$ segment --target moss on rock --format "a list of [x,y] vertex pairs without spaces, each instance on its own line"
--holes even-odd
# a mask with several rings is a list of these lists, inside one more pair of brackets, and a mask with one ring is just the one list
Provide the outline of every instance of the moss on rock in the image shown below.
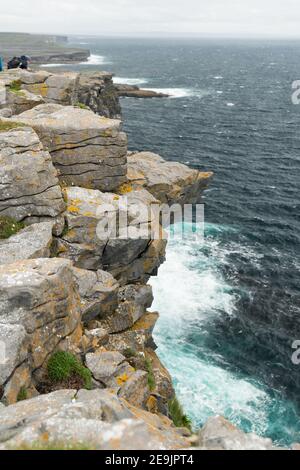
[[10,121],[11,122],[0,120],[0,132],[7,132],[7,131],[15,129],[20,127],[24,127],[24,125],[23,123]]
[[14,219],[7,216],[0,216],[0,239],[7,239],[11,236],[15,234],[24,228],[24,224],[22,222],[18,222]]
[[17,402],[26,400],[28,395],[27,391],[25,387],[21,387],[18,393],[17,398]]

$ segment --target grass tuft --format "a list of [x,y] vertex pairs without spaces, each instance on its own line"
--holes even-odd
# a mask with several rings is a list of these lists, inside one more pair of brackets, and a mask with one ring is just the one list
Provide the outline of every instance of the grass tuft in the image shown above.
[[68,352],[62,351],[56,351],[50,358],[48,362],[47,367],[48,376],[51,381],[55,383],[63,382],[73,378],[78,378],[82,380],[86,389],[91,389],[92,381],[92,376],[90,370],[83,366],[76,357],[72,354]]
[[168,405],[169,415],[176,427],[185,427],[191,430],[192,424],[190,419],[184,412],[182,407],[180,403],[176,397],[173,398],[173,399],[169,401]]
[[129,359],[135,357],[136,355],[136,351],[135,351],[131,348],[130,347],[126,348],[123,352],[122,350],[122,354],[123,354],[125,358]]
[[22,82],[19,80],[14,80],[9,86],[9,91],[14,93],[17,94],[24,94],[24,92],[21,87],[22,86]]
[[17,402],[26,400],[28,395],[27,391],[25,387],[21,387],[18,393],[17,398]]
[[154,376],[152,363],[150,359],[146,358],[145,361],[145,367],[148,374],[148,384],[150,391],[153,391],[155,389],[156,385],[155,376]]
[[78,102],[74,104],[74,106],[81,109],[90,110],[90,108],[86,105],[84,103]]
[[21,222],[18,222],[14,219],[7,216],[0,216],[0,239],[7,239],[18,232],[26,226]]

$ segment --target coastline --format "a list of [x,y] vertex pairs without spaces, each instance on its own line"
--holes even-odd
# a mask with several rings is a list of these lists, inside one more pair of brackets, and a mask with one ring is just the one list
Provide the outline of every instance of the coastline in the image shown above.
[[[142,316],[141,319],[140,317],[141,323],[138,322],[133,324],[130,328],[135,328],[133,329],[134,333],[136,331],[140,332],[139,328],[141,329],[142,333],[142,335],[147,336],[147,344],[149,340],[150,344],[151,342],[151,332],[154,326],[153,321],[154,316],[149,324],[149,326],[147,322],[147,327],[145,327],[144,320],[145,320]],[[40,139],[45,146],[44,140],[43,142],[44,137],[42,133],[40,134],[40,128],[38,120],[39,118],[34,116],[34,114],[32,114],[28,117],[22,118],[22,116],[17,120],[27,126],[28,125],[32,126],[34,130],[38,135],[41,135]],[[166,387],[166,382],[170,387],[170,380],[168,377],[167,371],[165,371],[161,365],[157,364],[156,359],[152,350],[150,350],[151,354],[147,351],[150,355],[152,358],[152,362],[156,363],[156,367],[155,368],[160,372],[156,374],[159,377],[155,380],[158,382],[163,378],[163,383],[162,388]],[[76,104],[77,103],[68,102],[67,98],[72,96],[72,92],[70,95],[70,88],[68,88],[68,90],[67,94],[65,93],[61,93],[62,90],[57,86],[55,88],[55,95],[50,95],[47,90],[47,95],[42,97],[47,100],[52,100],[53,99],[56,103],[57,101],[57,96],[63,96],[64,101],[64,105]],[[78,209],[80,215],[82,215],[81,211],[83,210],[81,207],[80,203],[76,202],[74,205],[74,201],[77,201],[82,198],[80,198],[76,193],[75,198],[73,194],[70,195],[68,194],[64,196],[67,198],[67,202],[70,198],[72,200],[73,212],[72,216],[67,216],[67,218],[70,217],[69,224],[68,223],[69,227],[71,222],[72,224],[72,217],[74,217],[74,215],[78,214],[77,209]],[[72,242],[72,236],[71,239],[66,239],[64,243],[63,241],[63,246],[58,246],[57,250],[62,250],[63,258],[67,258],[71,255],[68,255],[69,244],[73,243]],[[25,77],[25,84],[23,81],[22,84],[21,89],[24,90],[25,94],[28,92],[28,93],[32,93],[32,91],[34,95],[37,90],[37,87],[35,88],[31,86],[34,84],[30,83],[31,84],[26,83],[27,79]],[[128,274],[123,271],[120,274],[119,269],[119,268],[114,267],[114,275],[121,276],[118,280],[122,279],[121,280],[122,283]],[[161,262],[162,257],[163,259],[163,255],[161,252],[154,262],[154,267],[152,264],[151,269],[155,270],[157,268],[156,264]],[[156,400],[153,404],[153,400],[151,400],[151,405],[149,405],[152,410],[152,411],[157,409],[159,401],[156,396],[152,394]],[[15,102],[16,101],[16,97],[14,95],[13,98],[13,105],[15,106],[14,110],[14,114],[18,114],[18,111],[17,106],[21,105],[20,104]],[[49,148],[51,154],[52,152],[56,154],[57,150],[61,150],[59,147],[61,145],[66,145],[63,143],[59,143],[58,149],[57,147],[53,149]],[[113,338],[113,347],[116,348],[116,339],[115,337],[120,333],[113,331],[114,338]],[[153,197],[161,197],[161,194],[157,194],[154,189],[151,193]],[[147,191],[152,186],[150,185],[149,187],[149,183],[150,182],[146,181],[144,187]],[[228,433],[233,432],[233,430],[230,426],[226,425],[225,428],[227,428]],[[45,95],[45,87],[39,85],[39,91],[43,90],[43,94]],[[47,80],[53,81],[53,75],[50,74],[50,76],[48,76]],[[149,266],[147,266],[146,272],[147,276],[150,272]],[[135,165],[131,166],[132,172],[136,171]],[[162,179],[164,179],[166,174],[167,173],[161,172],[162,176]],[[209,444],[209,439],[205,440],[205,445],[208,446]],[[241,435],[238,436],[240,437],[236,436],[236,442],[237,442],[239,438],[241,441]],[[224,426],[224,423],[220,422],[222,423],[217,423],[218,426]],[[108,326],[111,327],[112,323],[111,324],[111,320],[108,321]],[[130,193],[136,189],[137,188],[130,188]],[[43,81],[38,81],[37,84],[46,83]],[[120,341],[124,341],[124,338],[116,338]],[[129,396],[129,398],[131,397],[133,393],[131,389]],[[47,141],[46,146],[47,147],[51,147],[48,142]],[[9,83],[7,83],[5,88],[9,88]],[[16,81],[16,77],[13,77],[12,81]],[[46,106],[41,103],[39,103],[39,106]],[[74,78],[74,83],[78,83],[76,78],[75,80]],[[99,327],[98,323],[97,325],[93,324],[93,328],[95,326]],[[70,112],[70,120],[72,115],[71,110]],[[147,255],[147,264],[149,261],[149,259]],[[110,345],[110,341],[112,341],[112,340],[109,340],[109,343],[104,343]],[[161,412],[163,410],[163,406],[159,411]],[[123,195],[117,193],[119,197]],[[59,232],[59,228],[54,228],[58,230],[57,234]],[[88,311],[92,309],[90,305]],[[268,442],[268,446],[271,446],[270,442]],[[8,95],[10,95],[14,92],[10,93],[9,91]],[[148,177],[148,172],[149,170],[147,168],[147,175]],[[57,235],[58,239],[61,234]],[[31,76],[30,81],[32,81],[33,77],[32,78]],[[153,161],[153,157],[151,157],[151,161]],[[179,195],[180,193],[180,187],[178,193]],[[134,399],[135,403],[136,401],[136,396]],[[264,445],[266,446],[267,444],[265,441]],[[70,86],[70,82],[69,81],[68,87]],[[20,99],[20,94],[17,98]],[[75,236],[80,236],[79,233]],[[174,185],[174,183],[172,183],[172,188]],[[201,187],[199,185],[197,190]],[[102,303],[101,308],[103,308],[103,304]],[[147,321],[149,319],[151,318],[147,317]],[[130,329],[130,336],[132,332]],[[122,351],[124,352],[124,345]],[[12,104],[10,101],[9,105],[11,105]],[[54,79],[58,81],[58,78]],[[153,257],[151,262],[153,263]],[[129,329],[126,334],[129,333]],[[148,336],[148,335],[150,331],[150,336]],[[183,443],[183,440],[179,442]],[[92,299],[89,299],[89,303],[90,301]],[[174,441],[172,445],[174,446]],[[22,111],[24,112],[23,109],[22,107]],[[195,439],[195,436],[192,438]],[[21,76],[21,80],[22,82],[22,78]],[[12,97],[10,97],[11,101]],[[190,185],[190,181],[188,184]],[[145,305],[146,305],[148,301],[147,301]],[[148,332],[147,334],[144,332]],[[186,446],[186,442],[185,440],[185,444]],[[65,82],[64,85],[62,86],[65,86]],[[44,122],[43,127],[45,124]],[[215,422],[214,427],[216,424]],[[20,77],[17,78],[20,79]],[[71,98],[74,99],[74,97]],[[31,108],[34,109],[34,107]],[[69,182],[66,183],[69,184]],[[199,196],[199,190],[198,193]],[[132,276],[132,274],[129,275]],[[184,432],[187,433],[187,431]],[[52,88],[51,86],[50,89]],[[50,97],[52,96],[53,98]],[[31,99],[32,101],[32,96]],[[126,190],[128,189],[127,187]],[[72,256],[73,258],[73,253]],[[149,370],[148,373],[149,375]],[[261,442],[260,443],[262,446]]]

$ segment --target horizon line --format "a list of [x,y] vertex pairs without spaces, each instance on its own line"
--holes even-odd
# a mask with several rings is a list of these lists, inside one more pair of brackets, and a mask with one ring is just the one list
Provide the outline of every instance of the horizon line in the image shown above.
[[129,33],[125,32],[107,33],[80,33],[44,32],[13,31],[0,31],[0,34],[25,34],[46,36],[49,35],[53,35],[70,37],[103,38],[122,38],[126,37],[129,39],[171,39],[209,39],[254,40],[300,40],[300,33],[298,36],[294,35],[283,35],[279,36],[264,34],[220,33],[222,34],[214,33],[197,33],[193,32],[189,33],[184,32],[180,33],[165,32]]

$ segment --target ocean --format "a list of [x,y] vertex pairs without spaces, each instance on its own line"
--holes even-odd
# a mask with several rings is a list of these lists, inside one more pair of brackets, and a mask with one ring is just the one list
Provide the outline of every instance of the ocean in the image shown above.
[[300,366],[292,364],[293,342],[300,339],[300,295],[299,280],[300,258],[300,192],[300,107],[292,104],[292,82],[300,78],[300,42],[218,40],[93,38],[77,37],[71,41],[90,48],[92,53],[89,63],[70,68],[86,70],[107,70],[116,73],[116,81],[167,92],[171,98],[153,100],[122,98],[124,128],[128,135],[130,150],[148,150],[158,153],[168,160],[180,161],[198,169],[215,173],[214,181],[205,194],[205,240],[190,238],[169,243],[166,262],[159,270],[158,277],[151,279],[155,300],[152,310],[160,311],[160,318],[154,333],[159,355],[171,373],[178,396],[195,427],[199,427],[213,414],[223,415],[246,431],[269,437],[282,446],[300,441],[300,410],[299,406]]

